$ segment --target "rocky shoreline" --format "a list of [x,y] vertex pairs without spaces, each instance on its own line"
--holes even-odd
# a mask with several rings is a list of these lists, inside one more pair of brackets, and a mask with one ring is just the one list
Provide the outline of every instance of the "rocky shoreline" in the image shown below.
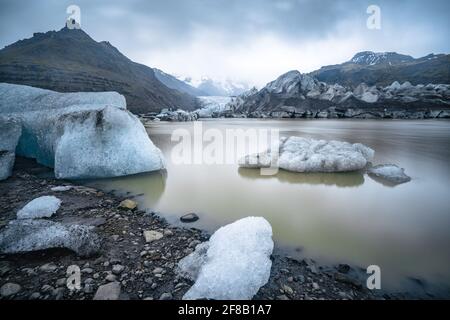
[[[221,118],[279,119],[374,119],[387,120],[391,119],[406,120],[443,119],[450,119],[450,110],[440,109],[404,110],[400,109],[361,109],[329,107],[331,108],[313,110],[307,109],[299,109],[292,107],[285,107],[269,112],[257,111],[245,113],[237,113],[229,110],[221,112],[213,112],[210,118],[214,119]],[[170,111],[160,114],[152,113],[139,115],[142,122],[160,121],[177,122],[185,122],[209,119],[200,117],[197,112],[188,112],[179,110],[177,111]]]
[[[180,299],[193,283],[178,276],[176,270],[177,262],[193,251],[196,245],[209,239],[209,234],[197,229],[171,226],[163,219],[152,213],[128,209],[120,203],[126,199],[133,200],[133,195],[123,198],[87,187],[79,187],[64,191],[50,191],[53,187],[72,185],[69,181],[55,180],[52,176],[52,171],[28,159],[18,158],[12,176],[7,180],[0,182],[0,230],[16,217],[17,211],[29,201],[39,196],[54,195],[63,201],[61,207],[51,220],[66,224],[91,225],[102,240],[102,246],[99,254],[89,257],[80,257],[71,251],[63,249],[54,249],[22,254],[0,254],[0,299],[39,300],[52,300],[67,299],[80,300],[103,299],[162,300]],[[326,268],[317,265],[311,260],[290,258],[276,251],[271,257],[273,264],[269,281],[253,299],[271,300],[366,299],[389,299],[402,297],[368,291],[362,282],[349,275],[354,271],[349,266],[343,265]],[[77,265],[81,270],[81,289],[72,291],[67,288],[67,267]]]

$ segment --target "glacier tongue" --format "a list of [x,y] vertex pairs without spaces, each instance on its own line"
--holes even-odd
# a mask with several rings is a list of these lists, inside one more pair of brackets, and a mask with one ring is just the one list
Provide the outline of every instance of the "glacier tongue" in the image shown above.
[[59,93],[20,85],[0,84],[0,114],[12,115],[22,123],[22,133],[16,151],[18,155],[34,158],[40,163],[55,169],[55,177],[60,178],[97,178],[121,176],[164,169],[164,161],[161,151],[152,143],[139,119],[127,111],[124,97],[115,92],[93,93]]
[[270,257],[273,250],[272,229],[269,223],[263,217],[247,217],[219,229],[213,234],[208,242],[200,244],[193,253],[180,261],[178,267],[181,275],[197,281],[182,298],[186,300],[205,299],[228,300],[249,300],[257,293],[260,288],[268,282],[272,263]]

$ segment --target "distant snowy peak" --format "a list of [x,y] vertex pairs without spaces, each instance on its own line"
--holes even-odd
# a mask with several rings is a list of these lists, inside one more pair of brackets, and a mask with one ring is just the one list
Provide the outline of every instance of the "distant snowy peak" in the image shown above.
[[356,54],[349,62],[361,65],[369,65],[369,66],[381,64],[390,64],[390,65],[407,62],[414,61],[413,57],[406,55],[399,54],[394,52],[379,52],[365,51]]
[[210,96],[237,96],[249,90],[251,88],[248,84],[241,82],[236,82],[228,79],[222,80],[212,79],[208,77],[204,77],[197,79],[192,78],[188,77],[183,79],[183,81],[191,86],[196,88],[201,91]]

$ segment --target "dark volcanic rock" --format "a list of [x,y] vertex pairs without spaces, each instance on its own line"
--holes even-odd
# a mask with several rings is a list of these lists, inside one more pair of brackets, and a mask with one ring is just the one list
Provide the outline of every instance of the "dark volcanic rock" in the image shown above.
[[332,85],[318,80],[310,75],[302,74],[297,70],[287,72],[268,84],[259,91],[254,91],[233,99],[230,103],[231,110],[252,117],[293,118],[368,118],[379,119],[388,118],[409,119],[444,118],[449,116],[450,106],[450,84],[431,84],[414,86],[408,82],[400,83],[395,81],[390,85],[385,87],[371,86],[361,83],[354,89],[337,84]]
[[180,216],[180,220],[185,223],[190,223],[198,221],[199,219],[198,215],[197,215],[194,213],[190,213],[185,215],[181,217]]

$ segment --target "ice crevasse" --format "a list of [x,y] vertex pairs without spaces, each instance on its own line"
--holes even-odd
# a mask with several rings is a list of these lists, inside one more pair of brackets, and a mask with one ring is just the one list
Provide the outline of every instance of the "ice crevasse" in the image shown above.
[[[38,163],[54,168],[55,176],[61,179],[70,178],[74,179],[85,178],[103,178],[128,175],[159,170],[165,167],[162,153],[152,142],[138,118],[129,112],[126,108],[125,98],[116,92],[74,93],[61,93],[20,85],[0,83],[0,116],[7,121],[19,122],[23,128],[15,151],[17,155],[36,159]],[[9,133],[2,132],[2,139],[7,139]]]

